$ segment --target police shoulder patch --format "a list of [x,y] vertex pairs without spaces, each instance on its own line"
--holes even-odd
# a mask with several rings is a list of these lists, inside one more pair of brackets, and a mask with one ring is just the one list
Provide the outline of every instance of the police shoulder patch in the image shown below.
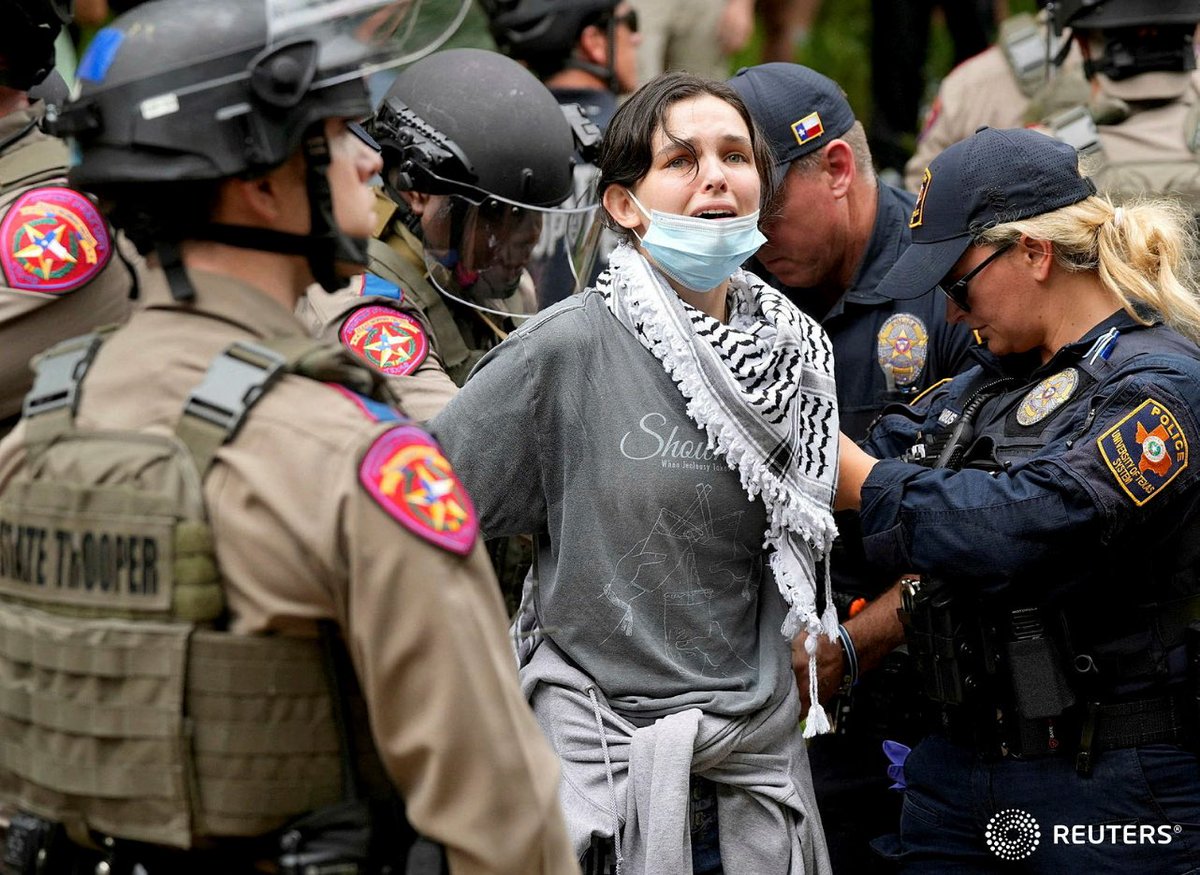
[[1122,489],[1136,505],[1142,506],[1160,492],[1189,465],[1188,440],[1178,419],[1160,401],[1150,398],[1139,405],[1096,440],[1102,458]]
[[877,335],[877,361],[885,371],[891,370],[896,386],[905,387],[915,383],[923,371],[927,359],[928,331],[922,320],[911,313],[895,313],[884,322]]
[[107,224],[97,209],[87,197],[69,188],[53,186],[26,191],[11,204],[0,225],[0,266],[11,289],[53,295],[68,294],[88,283],[105,268],[112,254],[112,244]]
[[1073,394],[1079,382],[1079,372],[1074,368],[1067,368],[1041,381],[1026,394],[1018,408],[1017,421],[1021,426],[1029,426],[1041,421],[1063,405]]
[[472,550],[478,531],[476,512],[468,495],[441,450],[431,436],[413,425],[398,425],[380,435],[369,448],[361,463],[359,474],[360,482],[384,510],[417,536],[453,553],[465,556]]
[[428,354],[429,342],[425,331],[417,320],[390,307],[382,306],[368,306],[355,311],[344,322],[339,334],[342,343],[356,355],[388,375],[401,376],[410,374],[420,366]]

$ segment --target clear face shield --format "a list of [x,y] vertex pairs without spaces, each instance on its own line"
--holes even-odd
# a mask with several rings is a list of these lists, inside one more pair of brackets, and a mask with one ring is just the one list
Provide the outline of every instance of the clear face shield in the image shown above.
[[456,194],[431,196],[421,217],[425,261],[432,281],[444,295],[467,306],[500,316],[530,316],[540,308],[540,300],[557,300],[576,291],[588,281],[601,231],[594,201],[581,206],[537,207],[497,197],[473,198]]
[[470,0],[267,0],[268,45],[277,45],[294,38],[317,38],[321,44],[320,71],[335,71],[313,84],[313,88],[330,87],[348,79],[359,78],[414,62],[440,48],[458,29],[470,8]]

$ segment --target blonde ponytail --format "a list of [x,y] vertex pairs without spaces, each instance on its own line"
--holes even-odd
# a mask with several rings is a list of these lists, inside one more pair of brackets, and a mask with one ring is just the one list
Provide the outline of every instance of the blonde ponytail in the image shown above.
[[987,229],[977,238],[977,242],[992,245],[1014,242],[1022,235],[1052,242],[1057,264],[1071,272],[1094,271],[1118,304],[1137,321],[1148,323],[1146,308],[1158,313],[1166,324],[1195,341],[1200,342],[1200,301],[1195,290],[1192,261],[1196,244],[1190,211],[1173,201],[1148,198],[1126,202],[1118,209],[1106,198],[1095,196],[1049,213]]

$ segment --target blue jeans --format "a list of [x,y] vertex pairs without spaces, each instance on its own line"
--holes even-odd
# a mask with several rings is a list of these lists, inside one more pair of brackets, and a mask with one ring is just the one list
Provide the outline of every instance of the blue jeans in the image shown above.
[[693,875],[722,875],[723,871],[720,855],[716,785],[708,779],[693,775],[691,779],[690,796],[690,824],[693,870]]
[[[899,864],[901,872],[938,873],[989,873],[1001,870],[1037,873],[1200,873],[1200,762],[1194,754],[1176,745],[1160,744],[1099,753],[1091,776],[1082,778],[1075,771],[1073,757],[985,759],[936,735],[921,742],[905,762],[906,782],[899,836],[876,840],[873,847]],[[1041,833],[1031,849],[1032,820]],[[984,835],[995,816],[991,846]]]

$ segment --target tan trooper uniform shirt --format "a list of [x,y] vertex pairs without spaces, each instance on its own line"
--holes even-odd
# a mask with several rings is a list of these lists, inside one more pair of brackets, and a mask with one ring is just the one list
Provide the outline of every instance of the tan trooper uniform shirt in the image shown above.
[[[128,297],[134,280],[130,269],[140,269],[140,259],[128,242],[114,236],[90,200],[66,188],[67,145],[44,134],[35,126],[43,111],[41,104],[0,118],[0,144],[8,143],[0,152],[0,435],[12,425],[7,420],[20,414],[23,399],[32,384],[31,357],[60,341],[81,334],[98,326],[125,321],[132,305]],[[113,249],[121,245],[125,262]]]
[[[368,706],[372,735],[415,829],[445,846],[455,875],[516,875],[578,872],[557,806],[558,765],[520,694],[498,588],[477,537],[465,556],[443,549],[403,524],[359,483],[364,455],[398,424],[377,421],[341,388],[288,374],[255,405],[238,434],[221,448],[203,487],[235,633],[313,636],[317,620],[333,618],[341,628]],[[200,383],[213,359],[233,341],[307,335],[297,318],[267,296],[228,278],[192,272],[196,298],[190,305],[173,302],[162,273],[154,271],[143,288],[145,306],[103,346],[83,385],[79,427],[171,431],[190,391]],[[20,427],[0,448],[0,485],[20,445]]]
[[1023,127],[1025,113],[1029,100],[1022,92],[1000,47],[994,46],[960,64],[941,81],[934,103],[927,116],[914,153],[905,166],[905,187],[914,192],[919,190],[924,170],[932,160],[947,147],[971,135],[982,125],[997,128]]

